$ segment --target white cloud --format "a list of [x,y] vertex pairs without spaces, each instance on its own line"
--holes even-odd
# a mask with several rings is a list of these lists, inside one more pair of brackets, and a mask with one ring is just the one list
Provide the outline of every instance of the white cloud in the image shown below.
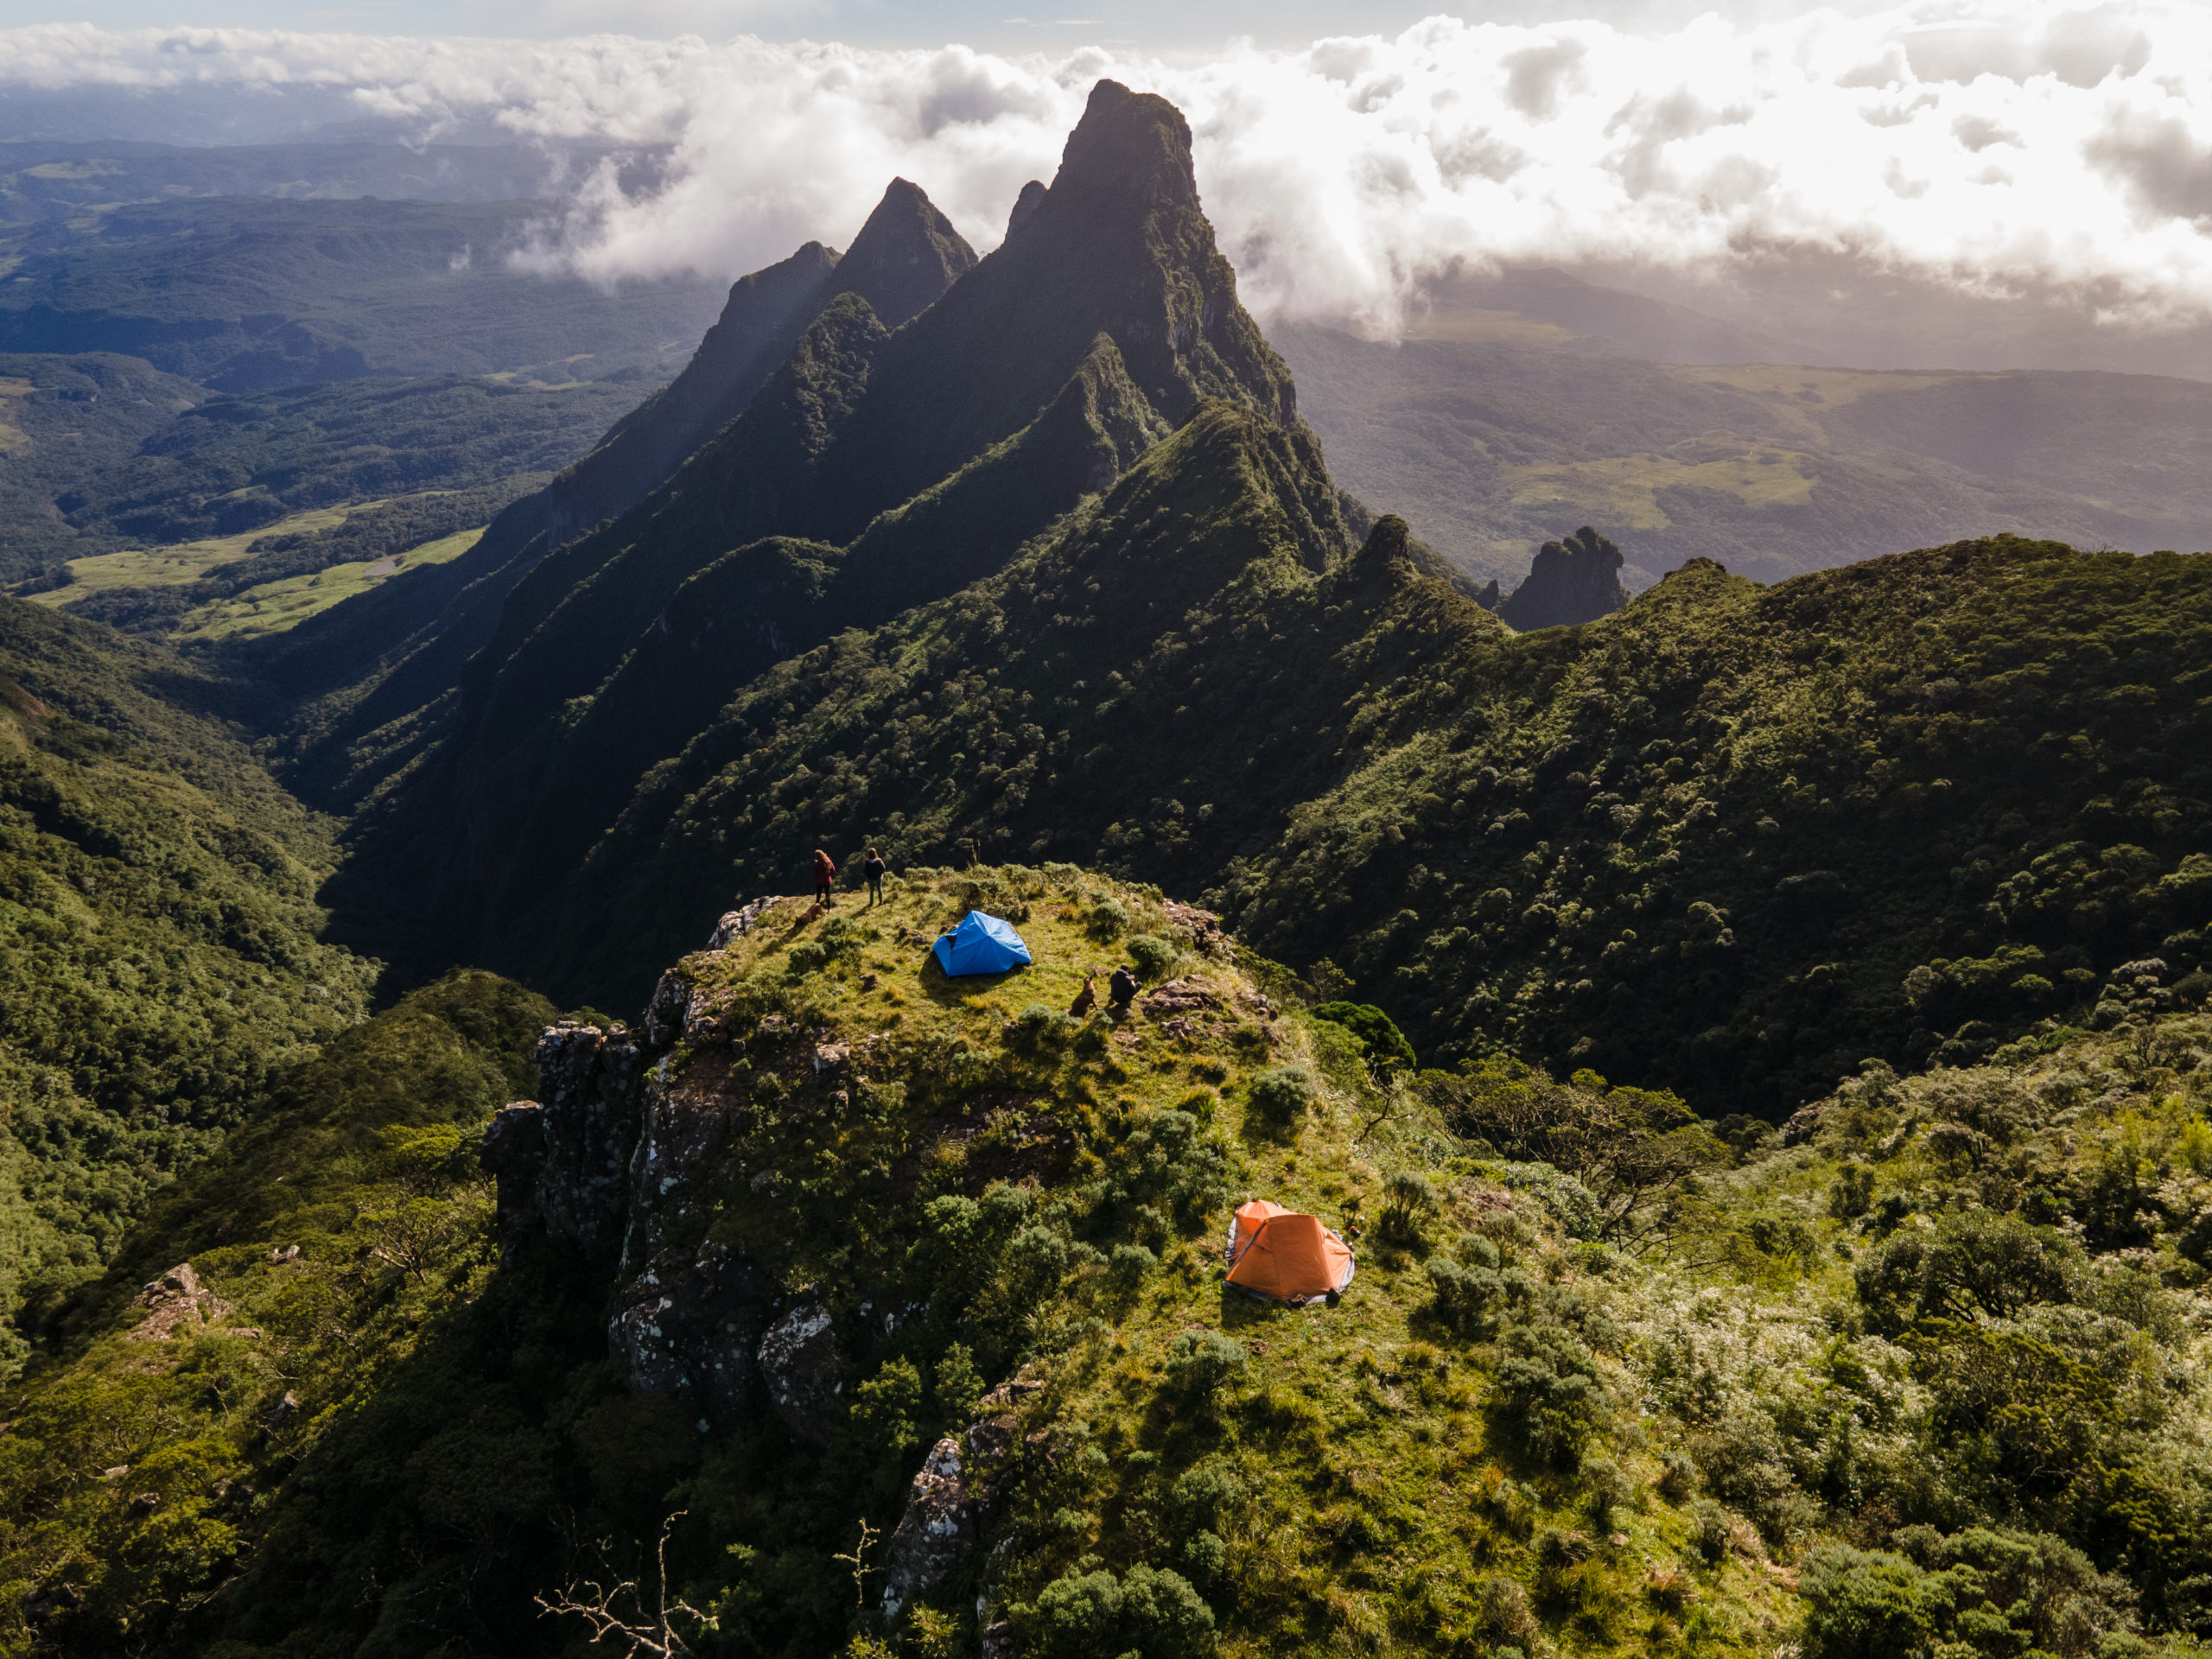
[[1293,54],[1244,49],[1185,63],[1086,48],[1020,56],[603,35],[541,43],[333,36],[225,30],[106,31],[66,24],[0,32],[0,79],[41,86],[203,87],[218,82],[346,91],[357,111],[417,139],[493,124],[519,137],[671,145],[674,159],[657,194],[626,200],[608,168],[589,181],[546,255],[604,280],[685,267],[728,276],[781,257],[806,237],[846,240],[894,173],[919,181],[980,246],[995,243],[1020,182],[1051,173],[1092,80],[1107,73],[1174,99],[1193,124],[1201,190],[1250,302],[1265,315],[1357,319],[1387,327],[1422,277],[1464,262],[1580,261],[1707,271],[1777,256],[1837,257],[1983,294],[2069,295],[2107,317],[2149,324],[2212,316],[2212,10],[2157,4],[1920,3],[1863,16],[1823,11],[1754,27],[1706,17],[1652,37],[1591,22],[1516,28],[1433,18],[1394,38],[1331,39]]

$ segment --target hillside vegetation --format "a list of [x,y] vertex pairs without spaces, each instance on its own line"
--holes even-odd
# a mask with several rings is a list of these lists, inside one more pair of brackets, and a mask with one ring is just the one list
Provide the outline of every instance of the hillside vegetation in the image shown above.
[[[687,958],[688,1037],[663,1027],[643,1131],[701,1147],[630,1191],[627,1226],[658,1255],[598,1266],[558,1236],[511,1233],[506,1264],[490,1269],[493,1213],[467,1155],[542,1006],[480,976],[423,991],[283,1081],[260,1138],[184,1185],[131,1246],[131,1271],[192,1254],[205,1304],[157,1348],[126,1333],[162,1308],[86,1316],[83,1349],[10,1402],[18,1635],[79,1651],[583,1651],[589,1627],[532,1603],[632,1578],[616,1614],[650,1624],[661,1533],[676,1630],[699,1654],[962,1653],[1001,1622],[1027,1653],[1490,1652],[1809,1653],[1908,1659],[1937,1640],[1974,1659],[2192,1651],[2208,1535],[2198,1344],[2212,1135],[2203,1118],[2212,1027],[2144,987],[2112,1032],[2074,1034],[2044,1054],[1911,1079],[1869,1065],[1789,1126],[1700,1121],[1677,1099],[1496,1059],[1380,1082],[1370,1045],[1300,1004],[1298,983],[1144,890],[1057,865],[910,874],[880,910],[848,899],[824,921],[790,900],[728,950]],[[707,1267],[781,1307],[820,1304],[835,1334],[834,1377],[804,1433],[754,1385],[701,1433],[683,1366],[747,1358],[683,1298]],[[976,1501],[974,1547],[882,1622],[883,1543],[932,1442],[1010,1408],[994,1498]],[[1253,1193],[1315,1211],[1355,1241],[1360,1274],[1339,1307],[1268,1308],[1218,1282],[1227,1206]],[[1010,977],[947,982],[925,954],[928,938],[975,903],[1017,918],[1038,963]],[[592,1306],[619,1313],[650,1271],[676,1364],[626,1389]],[[1119,1022],[1060,1014],[1086,970],[1126,960],[1174,994]]]
[[301,809],[219,721],[188,709],[214,705],[220,690],[169,653],[0,597],[0,1301],[14,1321],[0,1331],[0,1365],[13,1370],[29,1352],[25,1338],[70,1286],[99,1272],[153,1189],[215,1148],[266,1088],[273,1069],[362,1017],[374,967],[322,942],[315,890],[334,861],[330,825]]
[[2095,1012],[2108,975],[2155,956],[2173,984],[2204,964],[2212,891],[2200,817],[2212,792],[2202,679],[2212,669],[2212,560],[2097,555],[2009,538],[1897,556],[1766,588],[1694,564],[1604,623],[1519,636],[1395,554],[1384,531],[1356,558],[1335,555],[1293,457],[1249,417],[1217,405],[1152,451],[1118,487],[994,578],[867,634],[849,633],[766,675],[644,787],[557,901],[507,906],[511,959],[574,995],[642,995],[654,959],[706,924],[728,893],[795,888],[813,846],[886,845],[895,861],[962,855],[1068,857],[1214,897],[1253,944],[1300,963],[1330,957],[1423,1047],[1456,1059],[1500,1045],[1569,1070],[1583,1065],[1778,1119],[1862,1058],[1956,1064]]
[[[597,434],[652,384],[639,374],[557,387],[454,376],[372,379],[239,397],[216,397],[132,358],[87,356],[0,356],[0,582],[36,576],[31,588],[60,589],[55,603],[80,604],[69,582],[89,588],[149,586],[124,556],[217,539],[236,545],[201,565],[283,551],[283,569],[219,573],[251,585],[347,561],[373,526],[385,532],[378,554],[486,522],[497,510],[588,448]],[[286,518],[392,500],[338,538],[278,527]],[[174,595],[137,593],[110,620],[157,633],[175,620]],[[280,550],[253,544],[278,535],[293,543]],[[439,506],[458,515],[412,524]]]

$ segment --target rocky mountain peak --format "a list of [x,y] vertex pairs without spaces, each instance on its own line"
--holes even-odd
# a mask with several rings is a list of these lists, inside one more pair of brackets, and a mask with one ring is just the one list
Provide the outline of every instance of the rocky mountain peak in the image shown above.
[[1055,203],[1077,199],[1096,206],[1116,201],[1134,203],[1146,208],[1198,202],[1189,125],[1174,105],[1154,94],[1140,94],[1111,79],[1102,79],[1095,86],[1084,113],[1065,146],[1061,167],[1049,194]]
[[1501,618],[1518,631],[1588,622],[1620,610],[1629,597],[1618,575],[1624,560],[1618,546],[1586,525],[1562,541],[1546,543],[1535,556],[1529,578],[1498,607]]
[[957,278],[977,263],[975,252],[919,187],[902,178],[894,178],[836,270],[838,288],[865,298],[887,327],[896,327],[936,302]]

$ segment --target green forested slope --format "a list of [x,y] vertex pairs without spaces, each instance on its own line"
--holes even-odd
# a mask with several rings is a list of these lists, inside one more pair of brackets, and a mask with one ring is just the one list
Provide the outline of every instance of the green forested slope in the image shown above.
[[[219,689],[172,655],[14,600],[0,599],[0,1306],[41,1301],[99,1268],[152,1186],[213,1147],[281,1062],[361,1018],[373,966],[317,941],[322,919],[314,893],[332,863],[331,830],[283,792],[220,722],[189,710],[213,703]],[[7,1361],[21,1362],[23,1338],[9,1330]]]
[[1338,955],[1428,1044],[1460,1052],[1488,1042],[1729,1096],[1778,1115],[1865,1057],[1960,1064],[2050,1020],[2090,1015],[2109,974],[2132,959],[2164,957],[2175,978],[2205,962],[2212,904],[2212,557],[2101,554],[2003,539],[1899,555],[1764,588],[1692,565],[1604,624],[1530,636],[1421,666],[1383,633],[1366,703],[1363,751],[1336,790],[1292,810],[1287,834],[1223,883],[1224,896],[1255,939]]
[[[316,1481],[315,1448],[343,1445],[357,1458],[378,1420],[428,1395],[448,1419],[447,1431],[393,1448],[416,1471],[499,1454],[470,1376],[448,1370],[456,1345],[491,1352],[509,1295],[486,1291],[490,1203],[474,1166],[476,1141],[491,1111],[535,1085],[530,1046],[554,1009],[518,988],[484,975],[457,974],[263,1078],[251,1119],[218,1156],[165,1192],[126,1240],[112,1268],[71,1306],[54,1358],[15,1397],[27,1410],[0,1451],[0,1651],[144,1652],[270,1535],[302,1532],[297,1508],[270,1513],[272,1497],[306,1504],[309,1536],[334,1542],[327,1503],[383,1527],[360,1485],[330,1491]],[[159,1345],[130,1338],[140,1286],[188,1262],[215,1299],[189,1309],[182,1335]],[[300,1620],[300,1603],[281,1599],[265,1611]]]
[[584,361],[593,375],[663,364],[672,372],[715,316],[720,285],[692,276],[627,283],[618,296],[575,276],[545,276],[510,266],[507,255],[527,244],[533,226],[559,211],[551,201],[296,200],[233,196],[133,202],[91,214],[0,226],[0,257],[16,261],[0,304],[0,351],[41,353],[122,352],[219,391],[243,391],[348,378],[371,372],[486,374]]
[[48,585],[60,578],[65,562],[211,537],[245,535],[300,512],[438,491],[493,491],[478,525],[534,478],[569,463],[653,383],[642,373],[558,387],[447,375],[363,380],[239,397],[215,397],[130,357],[0,356],[0,582],[45,572]]

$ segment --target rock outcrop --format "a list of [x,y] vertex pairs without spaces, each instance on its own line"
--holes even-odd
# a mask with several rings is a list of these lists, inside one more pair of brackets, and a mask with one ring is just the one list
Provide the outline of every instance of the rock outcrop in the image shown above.
[[1586,525],[1562,541],[1548,543],[1536,553],[1529,578],[1497,607],[1502,619],[1518,631],[1586,623],[1618,611],[1629,597],[1618,575],[1625,560],[1618,546]]
[[498,1179],[498,1214],[503,1241],[509,1249],[537,1231],[572,1241],[593,1258],[610,1256],[621,1237],[624,1173],[632,1139],[632,1090],[639,1079],[640,1052],[622,1025],[607,1029],[567,1020],[545,1028],[537,1047],[541,1101],[515,1103],[499,1111],[486,1132],[482,1166]]
[[129,1339],[140,1341],[171,1340],[180,1334],[192,1335],[216,1325],[231,1313],[230,1306],[203,1284],[191,1263],[180,1263],[143,1287],[132,1305],[149,1310],[146,1318],[129,1331]]
[[702,1428],[728,1421],[753,1400],[760,1374],[756,1357],[766,1322],[768,1288],[743,1255],[710,1240],[691,1254],[671,1251],[657,1257],[621,1284],[608,1326],[609,1354],[626,1366],[628,1384],[639,1392],[671,1395],[690,1402]]

